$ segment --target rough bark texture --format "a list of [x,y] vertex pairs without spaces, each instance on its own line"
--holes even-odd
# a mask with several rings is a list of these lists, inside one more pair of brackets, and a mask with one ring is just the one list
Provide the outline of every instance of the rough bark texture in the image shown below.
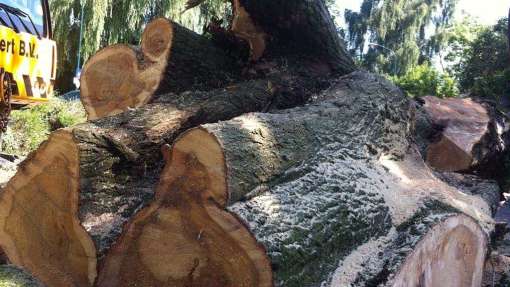
[[210,40],[187,29],[177,24],[172,22],[174,36],[172,42],[168,63],[158,88],[154,94],[159,95],[171,92],[176,93],[193,90],[205,91],[211,89],[224,87],[240,78],[241,67],[237,59],[231,57],[224,51],[212,44]]
[[[255,114],[230,121],[203,127],[216,136],[224,150],[228,169],[229,201],[244,200],[228,208],[247,222],[250,229],[265,247],[273,263],[276,285],[283,286],[317,286],[328,280],[338,260],[349,253],[360,243],[387,234],[392,227],[403,228],[405,220],[415,215],[408,209],[406,217],[401,212],[412,207],[402,202],[392,202],[389,198],[399,197],[399,201],[410,191],[393,185],[394,178],[377,163],[376,159],[380,153],[396,156],[406,153],[410,117],[406,115],[406,99],[388,91],[388,86],[366,80],[353,84],[366,90],[365,94],[333,89],[333,93],[342,94],[340,98],[325,104],[292,110],[287,114]],[[367,282],[386,283],[397,273],[399,264],[409,252],[394,248],[392,252],[403,257],[367,277]],[[479,198],[473,198],[448,188],[435,178],[436,186],[467,202],[478,202],[486,214],[483,220],[488,222],[488,206]],[[477,274],[467,286],[478,286],[484,253],[481,249],[475,258],[467,259],[476,262],[478,270],[467,270],[462,276],[472,276],[472,271]],[[448,214],[448,209],[423,208],[435,219]],[[478,242],[471,247],[485,246],[484,232],[474,230]],[[441,197],[446,195],[430,195],[421,199],[412,199],[425,202],[438,197],[460,208],[461,206]],[[415,226],[410,229],[415,229],[424,223],[420,220],[406,223]],[[425,228],[421,236],[413,234],[415,244],[429,230]],[[423,164],[421,172],[428,171]],[[355,182],[350,182],[349,178],[356,178]],[[398,286],[414,286],[403,283]],[[465,211],[475,215],[464,206]],[[370,93],[371,88],[379,93]],[[424,286],[435,286],[429,282]],[[427,190],[429,194],[433,192],[432,188]],[[358,282],[357,286],[367,286]],[[246,160],[253,164],[245,165]]]
[[203,123],[225,120],[251,111],[269,109],[274,105],[283,106],[300,104],[307,97],[289,97],[286,93],[270,88],[267,81],[258,80],[207,92],[187,92],[169,97],[163,96],[142,108],[84,124],[53,134],[41,148],[24,162],[18,173],[1,193],[0,228],[0,242],[10,261],[24,267],[50,286],[88,286],[93,283],[96,275],[96,256],[99,261],[120,234],[125,223],[138,210],[151,202],[162,165],[160,147],[171,142],[183,131]]
[[438,172],[433,173],[441,180],[447,184],[467,194],[480,196],[489,206],[491,210],[492,215],[495,215],[498,208],[500,204],[501,196],[501,190],[496,180],[487,179],[483,179],[474,175],[446,172],[442,173]]
[[261,1],[257,0],[239,0],[240,4],[245,8],[256,24],[260,26],[264,32],[268,34],[271,38],[268,44],[268,49],[267,53],[275,55],[282,55],[283,52],[287,56],[293,53],[315,62],[317,65],[326,64],[332,70],[342,74],[348,73],[354,71],[354,64],[337,32],[336,28],[323,0],[315,0],[309,1],[305,0],[291,1],[277,0],[279,1],[265,0]]
[[[360,72],[342,79],[316,99],[316,103],[304,107],[264,114],[250,114],[224,122],[205,125],[186,133],[176,141],[159,185],[156,202],[138,213],[126,228],[125,236],[121,237],[106,259],[99,282],[135,282],[157,286],[162,283],[156,263],[169,261],[168,270],[177,287],[192,283],[214,282],[223,286],[267,286],[267,270],[264,264],[254,264],[257,268],[250,267],[250,255],[237,263],[239,270],[251,270],[235,277],[213,263],[220,259],[228,261],[238,257],[237,252],[225,253],[210,247],[225,244],[235,250],[244,250],[256,258],[261,258],[256,246],[248,237],[232,235],[232,231],[243,234],[249,230],[264,247],[271,261],[274,283],[278,286],[317,286],[335,284],[335,275],[345,271],[341,264],[348,256],[355,256],[356,249],[365,243],[390,238],[376,265],[357,265],[359,271],[341,279],[353,280],[352,286],[384,285],[409,286],[437,286],[437,278],[452,282],[450,286],[476,286],[480,284],[486,245],[486,231],[491,229],[490,208],[481,197],[465,194],[437,179],[413,150],[409,151],[412,116],[409,100],[384,80]],[[170,242],[178,242],[164,254],[148,254],[136,247],[150,244],[144,237],[164,228],[172,231]],[[137,271],[147,275],[140,279],[123,271],[133,264],[137,257],[153,263],[138,267]],[[439,277],[443,258],[448,266],[447,277]],[[191,257],[177,256],[177,245]],[[437,253],[432,246],[446,246]],[[455,246],[467,246],[459,252]],[[247,224],[245,228],[236,218]],[[440,258],[437,262],[429,258]]]
[[34,278],[25,271],[21,269],[11,265],[2,265],[0,268],[0,282],[1,286],[10,287],[43,287],[43,284]]
[[178,93],[189,90],[204,90],[224,87],[240,76],[240,67],[233,58],[217,47],[209,40],[175,23],[165,19],[160,18],[151,22],[145,29],[141,42],[141,48],[135,48],[124,45],[115,45],[105,48],[89,59],[83,69],[81,80],[81,98],[90,119],[95,119],[120,113],[130,108],[135,108],[143,105],[150,101],[154,94]]

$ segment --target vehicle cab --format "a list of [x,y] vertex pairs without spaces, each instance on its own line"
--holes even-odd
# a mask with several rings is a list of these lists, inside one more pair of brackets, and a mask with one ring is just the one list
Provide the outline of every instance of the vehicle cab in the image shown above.
[[48,0],[0,0],[0,72],[10,81],[12,93],[11,104],[27,104],[35,102],[47,101],[53,92],[53,86],[56,74],[56,45],[52,39],[51,21]]

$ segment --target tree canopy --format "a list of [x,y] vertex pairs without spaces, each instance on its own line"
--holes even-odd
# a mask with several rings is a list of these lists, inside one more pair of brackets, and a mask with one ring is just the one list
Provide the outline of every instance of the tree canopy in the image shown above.
[[347,37],[352,53],[358,58],[362,65],[372,70],[401,75],[428,59],[435,50],[436,52],[445,41],[430,36],[436,34],[450,23],[458,0],[363,0],[359,13],[351,10],[346,10],[345,17],[347,25]]
[[129,43],[134,44],[138,43],[139,38],[145,24],[151,19],[158,16],[165,16],[195,31],[201,31],[204,25],[213,16],[222,18],[228,8],[227,2],[222,0],[207,0],[197,8],[184,12],[187,0],[175,0],[169,1],[157,0],[50,0],[51,13],[53,18],[54,34],[59,54],[58,60],[59,66],[57,80],[57,86],[64,91],[70,89],[77,61],[80,24],[81,5],[84,4],[83,11],[84,15],[83,44],[81,52],[82,59],[86,60],[89,56],[102,47],[115,43]]
[[453,66],[453,70],[459,81],[460,87],[465,91],[470,91],[477,96],[481,96],[495,100],[497,102],[506,101],[505,105],[510,107],[510,57],[507,40],[508,26],[508,18],[501,19],[495,26],[482,28],[474,39],[466,45],[462,51],[462,55],[457,64]]

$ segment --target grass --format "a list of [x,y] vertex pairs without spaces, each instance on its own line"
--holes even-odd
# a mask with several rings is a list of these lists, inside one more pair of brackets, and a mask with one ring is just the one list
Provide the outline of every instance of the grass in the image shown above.
[[46,139],[51,132],[60,128],[71,126],[84,122],[86,118],[85,112],[80,101],[69,101],[53,98],[50,102],[33,106],[26,107],[20,110],[14,110],[11,114],[8,130],[0,138],[0,152],[24,156],[37,148]]
[[38,283],[27,273],[21,269],[13,266],[7,265],[0,265],[0,287],[42,287],[42,285]]

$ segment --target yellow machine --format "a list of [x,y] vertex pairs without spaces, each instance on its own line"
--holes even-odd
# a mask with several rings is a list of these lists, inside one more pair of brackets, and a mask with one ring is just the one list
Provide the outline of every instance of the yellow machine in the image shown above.
[[0,131],[5,130],[12,104],[19,104],[23,105],[47,101],[52,95],[54,82],[56,74],[56,43],[51,39],[52,35],[48,0],[0,0]]

